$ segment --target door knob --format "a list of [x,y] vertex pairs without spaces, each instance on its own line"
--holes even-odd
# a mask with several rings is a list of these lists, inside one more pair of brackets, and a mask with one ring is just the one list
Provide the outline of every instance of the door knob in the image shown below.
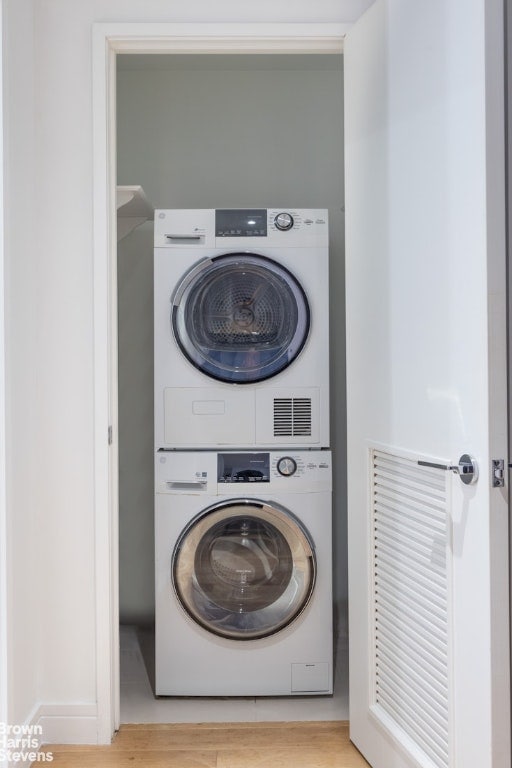
[[447,471],[452,471],[456,474],[458,474],[462,482],[467,485],[476,483],[478,478],[478,468],[476,460],[468,454],[463,454],[459,459],[458,465],[447,465],[419,460],[418,465],[434,468]]

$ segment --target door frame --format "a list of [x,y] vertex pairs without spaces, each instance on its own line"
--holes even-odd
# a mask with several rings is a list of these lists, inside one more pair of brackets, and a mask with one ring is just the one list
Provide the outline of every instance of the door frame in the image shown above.
[[[10,627],[8,605],[8,550],[7,495],[6,490],[7,474],[6,467],[7,455],[6,432],[6,361],[5,324],[5,298],[6,294],[5,273],[5,258],[4,235],[0,239],[0,723],[8,723],[8,696],[9,678],[8,655],[8,627]],[[0,87],[0,168],[1,172],[0,195],[0,231],[5,233],[4,222],[4,187],[6,183],[4,161],[4,88]],[[3,22],[5,10],[4,0],[0,0],[0,83],[3,84]]]
[[93,222],[94,364],[94,488],[97,723],[98,743],[109,743],[120,722],[119,627],[119,563],[118,540],[119,527],[118,448],[117,292],[116,177],[116,54],[342,54],[343,40],[351,25],[339,23],[96,23],[93,28]]

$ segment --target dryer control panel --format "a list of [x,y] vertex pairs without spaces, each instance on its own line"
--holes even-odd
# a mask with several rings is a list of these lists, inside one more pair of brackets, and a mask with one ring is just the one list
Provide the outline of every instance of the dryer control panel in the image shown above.
[[263,247],[290,247],[297,248],[328,247],[328,210],[321,209],[277,208],[217,209],[172,209],[155,211],[154,238],[154,247],[177,248],[181,250],[209,248],[228,249],[240,248],[244,249]]
[[216,237],[267,237],[267,213],[266,209],[219,209],[215,211],[215,233]]

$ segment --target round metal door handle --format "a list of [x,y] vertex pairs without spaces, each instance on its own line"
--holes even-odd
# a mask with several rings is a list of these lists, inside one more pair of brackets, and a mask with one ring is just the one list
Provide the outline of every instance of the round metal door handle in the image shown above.
[[447,465],[419,460],[418,465],[439,469],[447,471],[452,471],[456,474],[458,474],[462,482],[467,485],[475,484],[478,479],[478,466],[476,460],[470,454],[462,454],[457,465]]
[[464,484],[469,485],[476,483],[478,478],[478,467],[475,459],[470,454],[463,454],[460,458],[457,467],[453,470],[458,473],[461,480]]

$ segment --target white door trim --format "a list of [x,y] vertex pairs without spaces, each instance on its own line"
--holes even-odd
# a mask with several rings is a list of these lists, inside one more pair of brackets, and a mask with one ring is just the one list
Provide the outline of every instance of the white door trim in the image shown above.
[[[109,743],[120,722],[119,695],[119,650],[118,479],[117,366],[117,296],[116,273],[117,246],[115,213],[116,169],[116,133],[115,96],[116,54],[121,53],[190,53],[201,54],[340,53],[349,24],[216,23],[101,23],[93,27],[93,131],[94,301],[94,453],[96,624],[96,666],[98,743]],[[112,443],[107,442],[111,426]]]
[[[7,563],[7,538],[8,534],[7,521],[6,486],[6,379],[5,312],[5,267],[4,236],[0,240],[0,723],[8,722],[8,650],[7,646],[8,618]],[[0,232],[5,232],[4,223],[4,138],[3,128],[4,122],[3,86],[0,91],[0,161],[1,177],[0,192]],[[3,65],[2,34],[4,7],[4,1],[0,0],[0,83],[3,83]]]

